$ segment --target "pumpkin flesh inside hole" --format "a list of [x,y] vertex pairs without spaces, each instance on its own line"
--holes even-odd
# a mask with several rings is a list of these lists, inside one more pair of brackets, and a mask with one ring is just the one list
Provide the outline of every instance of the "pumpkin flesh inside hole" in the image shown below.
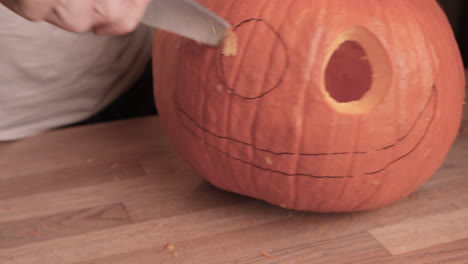
[[349,40],[342,43],[330,58],[325,74],[325,83],[326,89],[332,99],[339,103],[346,103],[361,100],[370,89],[372,84],[372,68],[368,60],[366,52],[358,42]]

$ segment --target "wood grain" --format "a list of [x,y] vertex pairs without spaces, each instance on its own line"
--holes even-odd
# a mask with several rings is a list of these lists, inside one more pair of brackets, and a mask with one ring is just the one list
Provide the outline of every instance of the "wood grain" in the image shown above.
[[23,221],[18,221],[10,223],[0,224],[0,249],[10,247],[22,245],[39,241],[62,237],[65,237],[113,227],[126,225],[131,223],[128,212],[122,204],[113,204],[99,207],[65,212],[53,215],[28,219]]
[[396,255],[410,252],[445,243],[447,243],[459,240],[468,239],[468,208],[453,211],[448,213],[438,214],[428,216],[414,219],[408,219],[399,223],[369,230],[370,233],[393,254]]
[[121,202],[125,197],[138,195],[145,190],[150,191],[153,186],[149,184],[143,184],[139,181],[135,180],[124,180],[105,184],[79,188],[70,189],[61,191],[43,193],[3,200],[0,201],[0,208],[4,208],[3,213],[0,213],[0,223],[16,221],[37,217],[60,213],[72,210],[80,210],[98,206]]
[[[160,185],[158,190],[142,192],[133,199],[127,199],[123,202],[135,221],[142,221],[150,219],[156,219],[205,210],[207,208],[214,208],[246,201],[247,198],[235,194],[222,191],[216,188],[197,177],[193,177],[195,173],[177,157],[167,158],[163,164],[161,164],[161,155],[147,157],[142,159],[141,163],[147,175],[157,175],[156,179]],[[165,179],[166,175],[170,175],[170,179]],[[183,184],[178,183],[183,180]],[[177,179],[180,181],[173,181]],[[168,185],[161,185],[165,183]]]
[[[144,174],[138,161],[134,160],[122,161],[118,163],[108,164],[100,164],[90,157],[89,161],[85,161],[81,164],[41,173],[37,172],[32,174],[0,179],[0,200],[5,199],[38,193],[56,191],[110,182],[115,180],[139,177]],[[33,185],[29,184],[32,182],[36,183]],[[38,178],[42,181],[34,180]]]
[[[247,241],[233,231],[221,236],[211,236],[207,239],[200,239],[190,240],[174,244],[177,254],[176,259],[161,248],[153,248],[141,250],[130,254],[125,254],[84,262],[79,264],[96,264],[103,263],[124,264],[131,263],[148,264],[159,263],[163,264],[170,263],[217,264],[242,264],[263,263],[288,264],[327,263],[332,264],[336,263],[359,264],[361,259],[370,258],[381,258],[390,254],[367,233],[360,233],[329,240],[322,240],[318,242],[304,242],[300,243],[289,240],[285,240],[279,237],[268,240],[262,240],[252,235],[248,237],[252,240],[246,244],[238,243]],[[225,241],[228,234],[232,237],[233,241]],[[256,226],[254,225],[248,230],[255,233]],[[256,244],[254,248],[251,243]]]
[[401,264],[466,264],[468,256],[468,106],[466,106],[460,134],[442,167],[436,175],[411,195],[392,205],[376,211],[350,214],[318,214],[290,211],[248,198],[218,190],[204,181],[178,157],[170,145],[157,117],[147,117],[117,122],[55,131],[15,143],[0,143],[0,264],[99,264],[103,263],[122,264],[239,264],[262,263],[293,264]]
[[411,252],[397,256],[391,255],[384,257],[370,258],[366,258],[361,260],[360,264],[373,264],[377,263],[382,264],[399,264],[403,263],[418,264],[424,263],[425,264],[463,264],[467,263],[468,255],[468,240],[464,239],[466,240],[461,240],[450,243],[442,244],[424,249]]
[[182,216],[173,218],[167,218],[128,225],[60,239],[54,239],[16,247],[0,250],[0,255],[11,257],[19,264],[30,263],[66,264],[108,256],[119,253],[124,253],[151,247],[163,248],[170,241],[195,238],[207,235],[213,235],[225,231],[240,229],[249,225],[251,217],[256,218],[259,224],[285,219],[289,215],[279,208],[266,207],[261,203],[252,203],[248,205],[235,205]]

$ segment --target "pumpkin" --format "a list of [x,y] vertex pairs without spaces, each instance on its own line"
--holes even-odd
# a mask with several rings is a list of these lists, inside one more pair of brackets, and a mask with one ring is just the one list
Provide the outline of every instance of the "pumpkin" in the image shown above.
[[226,43],[232,50],[235,46],[235,56],[223,53],[223,47],[211,47],[162,31],[155,32],[153,49],[155,96],[162,123],[176,149],[187,162],[210,183],[222,189],[263,200],[290,209],[321,212],[349,212],[375,209],[394,203],[414,191],[438,170],[451,147],[459,129],[464,99],[464,77],[461,56],[447,19],[435,0],[314,0],[268,0],[258,1],[236,0],[200,0],[199,2],[220,15],[232,24],[231,35],[236,35],[237,43]]

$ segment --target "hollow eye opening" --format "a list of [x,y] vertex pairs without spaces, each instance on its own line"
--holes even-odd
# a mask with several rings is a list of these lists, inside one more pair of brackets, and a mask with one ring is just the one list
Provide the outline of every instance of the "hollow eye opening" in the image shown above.
[[391,64],[388,55],[380,41],[369,31],[361,27],[353,27],[340,35],[334,42],[327,54],[326,61],[324,68],[322,90],[326,100],[332,108],[338,112],[350,114],[360,114],[368,112],[378,105],[386,94],[391,82]]

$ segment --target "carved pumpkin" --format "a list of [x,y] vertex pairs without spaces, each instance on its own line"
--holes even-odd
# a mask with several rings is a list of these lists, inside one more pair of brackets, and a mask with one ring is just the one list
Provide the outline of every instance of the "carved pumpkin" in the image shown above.
[[174,145],[183,158],[211,183],[219,188],[264,200],[270,203],[293,209],[326,212],[346,212],[375,209],[392,203],[411,193],[436,172],[444,160],[458,132],[464,98],[464,75],[459,51],[447,19],[434,0],[315,0],[273,0],[253,1],[231,0],[199,0],[235,26],[232,30],[238,38],[237,56],[223,56],[222,49],[207,46],[164,32],[157,32],[154,41],[154,62],[155,96],[163,124]]

